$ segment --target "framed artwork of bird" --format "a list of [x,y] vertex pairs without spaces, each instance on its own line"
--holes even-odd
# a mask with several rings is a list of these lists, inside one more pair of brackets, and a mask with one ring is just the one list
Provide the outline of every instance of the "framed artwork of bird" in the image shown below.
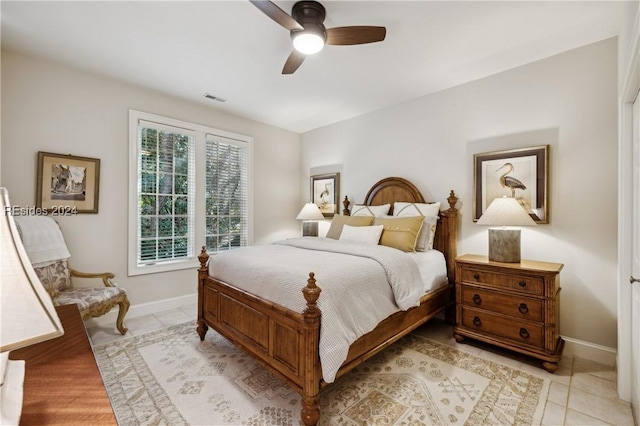
[[340,177],[340,173],[328,173],[330,174],[315,175],[311,176],[311,201],[317,205],[325,218],[332,217],[336,214],[338,214]]
[[474,222],[478,219],[495,198],[502,197],[514,197],[537,223],[548,223],[548,163],[549,145],[535,147],[474,154]]

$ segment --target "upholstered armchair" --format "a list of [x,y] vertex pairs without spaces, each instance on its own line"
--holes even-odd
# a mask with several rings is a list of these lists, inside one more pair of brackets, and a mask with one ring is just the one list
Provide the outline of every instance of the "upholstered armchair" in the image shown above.
[[[83,320],[104,315],[118,304],[119,310],[116,322],[116,327],[123,336],[128,330],[124,323],[124,319],[129,308],[130,304],[125,290],[119,287],[112,281],[114,274],[109,272],[95,273],[80,272],[69,267],[69,253],[61,231],[58,225],[52,218],[45,216],[26,216],[15,218],[25,248],[36,273],[42,284],[50,295],[55,305],[77,304],[81,313]],[[83,278],[101,279],[103,285],[99,287],[74,287],[73,278]]]

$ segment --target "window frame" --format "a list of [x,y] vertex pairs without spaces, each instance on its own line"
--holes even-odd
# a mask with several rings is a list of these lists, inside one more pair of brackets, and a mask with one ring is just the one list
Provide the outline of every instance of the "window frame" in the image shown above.
[[[197,256],[200,252],[201,247],[205,245],[205,221],[206,143],[207,134],[233,140],[241,144],[246,144],[248,149],[247,176],[247,244],[253,243],[253,138],[248,136],[158,115],[130,109],[129,114],[129,168],[128,239],[128,276],[133,276],[153,273],[174,271],[199,267]],[[138,158],[140,147],[138,137],[139,121],[155,123],[160,127],[167,126],[180,129],[193,134],[195,138],[195,178],[193,219],[194,229],[194,237],[192,251],[192,255],[181,259],[164,260],[153,263],[138,263],[138,226],[139,222],[138,209]]]

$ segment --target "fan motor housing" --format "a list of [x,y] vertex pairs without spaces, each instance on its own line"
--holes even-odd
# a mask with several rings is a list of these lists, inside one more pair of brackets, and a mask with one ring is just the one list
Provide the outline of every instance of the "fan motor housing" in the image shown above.
[[295,3],[292,9],[292,16],[295,20],[306,28],[306,24],[311,24],[320,25],[325,21],[326,13],[324,6],[316,1],[300,1]]

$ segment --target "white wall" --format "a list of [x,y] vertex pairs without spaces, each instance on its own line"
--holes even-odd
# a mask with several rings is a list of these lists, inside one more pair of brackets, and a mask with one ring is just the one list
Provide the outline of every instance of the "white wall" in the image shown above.
[[301,194],[307,194],[310,170],[329,164],[341,166],[341,199],[347,194],[354,202],[362,202],[367,190],[375,181],[388,176],[402,176],[415,183],[427,199],[445,203],[449,190],[454,189],[460,198],[461,224],[457,253],[487,253],[487,229],[472,222],[473,154],[478,153],[550,144],[549,224],[522,229],[522,258],[565,263],[561,276],[561,335],[611,348],[616,348],[617,133],[617,39],[610,39],[483,79],[303,134],[301,152]]
[[254,243],[261,244],[277,239],[299,235],[299,223],[295,219],[300,207],[299,194],[299,135],[259,123],[227,114],[220,109],[211,108],[47,61],[4,50],[1,57],[2,105],[1,183],[8,188],[12,204],[20,206],[34,206],[37,151],[42,151],[99,158],[101,163],[99,213],[58,218],[73,258],[71,265],[80,270],[96,272],[106,270],[115,272],[118,284],[128,290],[130,301],[135,305],[196,293],[196,261],[193,270],[127,277],[128,109],[134,109],[217,128],[254,137]]

